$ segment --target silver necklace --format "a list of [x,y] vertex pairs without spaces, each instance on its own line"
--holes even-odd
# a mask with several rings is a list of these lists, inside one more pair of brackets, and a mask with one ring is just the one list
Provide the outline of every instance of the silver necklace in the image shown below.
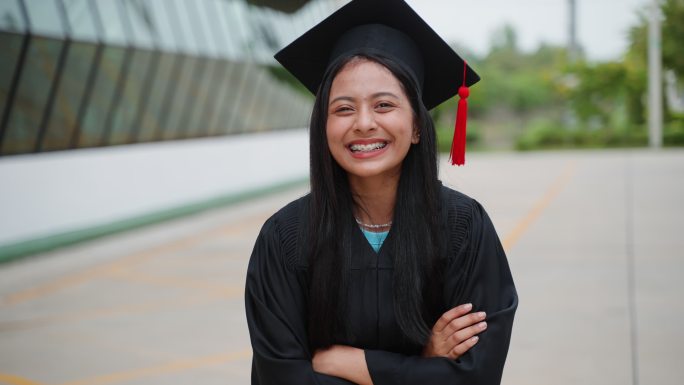
[[389,222],[385,224],[367,224],[362,222],[356,217],[354,217],[357,223],[358,224],[363,227],[367,228],[372,229],[384,228],[391,227],[392,223],[392,221]]

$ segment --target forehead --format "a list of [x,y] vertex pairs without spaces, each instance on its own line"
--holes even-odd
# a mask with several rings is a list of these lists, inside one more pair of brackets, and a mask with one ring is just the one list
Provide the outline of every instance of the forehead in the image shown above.
[[377,62],[361,57],[355,57],[345,64],[333,79],[331,90],[331,96],[338,93],[353,92],[401,92],[403,96],[403,87],[401,83],[388,68]]

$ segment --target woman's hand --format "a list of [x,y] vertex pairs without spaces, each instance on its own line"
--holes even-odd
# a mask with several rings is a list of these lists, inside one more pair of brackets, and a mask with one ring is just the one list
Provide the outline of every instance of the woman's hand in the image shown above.
[[452,359],[457,359],[475,345],[478,341],[477,334],[485,330],[487,326],[485,320],[486,316],[485,312],[469,313],[472,309],[472,304],[464,304],[456,307],[446,312],[441,316],[433,327],[431,337],[423,352],[423,357],[444,357]]
[[348,346],[338,345],[334,345],[329,348],[317,350],[312,359],[312,364],[314,371],[331,376],[339,377],[357,384],[368,385],[372,385],[372,382],[365,359],[365,352],[361,349]]

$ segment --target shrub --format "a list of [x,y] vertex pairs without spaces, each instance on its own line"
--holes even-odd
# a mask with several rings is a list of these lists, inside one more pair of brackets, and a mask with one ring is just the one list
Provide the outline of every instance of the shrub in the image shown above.
[[[437,144],[439,152],[448,153],[450,152],[454,133],[454,125],[449,126],[444,124],[437,124],[436,128],[437,136]],[[480,123],[472,119],[468,121],[466,135],[467,148],[471,149],[479,147],[482,141]]]

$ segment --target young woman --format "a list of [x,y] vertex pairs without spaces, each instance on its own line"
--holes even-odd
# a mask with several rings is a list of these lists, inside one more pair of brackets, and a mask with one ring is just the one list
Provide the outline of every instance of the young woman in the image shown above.
[[[246,310],[253,350],[252,384],[499,384],[507,352],[517,298],[505,255],[493,226],[483,208],[475,200],[441,185],[437,177],[436,137],[428,109],[444,99],[444,95],[435,96],[439,76],[430,73],[433,53],[441,60],[463,62],[449,48],[424,51],[424,39],[439,39],[402,0],[353,1],[280,53],[278,59],[306,84],[311,81],[312,65],[301,66],[301,52],[325,52],[326,58],[313,85],[316,95],[310,130],[311,193],[287,205],[263,224],[249,264],[246,287]],[[467,74],[456,84],[469,83]],[[397,11],[387,16],[388,6]],[[292,51],[297,65],[290,61]]]

